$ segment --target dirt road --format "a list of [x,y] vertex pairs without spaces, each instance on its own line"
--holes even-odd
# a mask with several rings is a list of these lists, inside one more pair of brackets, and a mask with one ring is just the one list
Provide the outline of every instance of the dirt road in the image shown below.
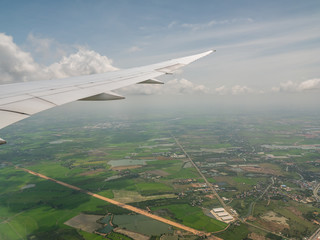
[[178,228],[189,232],[195,235],[201,236],[205,236],[209,237],[210,235],[210,239],[221,239],[214,236],[213,236],[209,233],[203,232],[186,226],[172,221],[161,217],[150,213],[144,210],[125,204],[119,202],[109,198],[87,191],[75,186],[54,179],[46,176],[42,174],[34,172],[30,170],[23,168],[16,167],[18,168],[16,169],[20,169],[27,172],[31,174],[56,183],[62,185],[71,189],[76,190],[91,196],[97,198],[115,205],[128,210],[145,216],[153,219],[167,224]]

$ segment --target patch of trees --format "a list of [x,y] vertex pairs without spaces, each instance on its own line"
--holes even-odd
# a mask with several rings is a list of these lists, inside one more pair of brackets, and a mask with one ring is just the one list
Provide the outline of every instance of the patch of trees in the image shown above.
[[272,233],[269,233],[265,236],[268,238],[272,240],[282,240],[283,238]]
[[69,239],[78,240],[85,240],[85,238],[81,235],[78,233],[76,229],[56,229],[58,228],[43,232],[39,232],[30,234],[27,238],[29,240],[44,240],[42,239],[51,240],[58,240],[56,239],[63,240],[71,240]]
[[117,206],[113,205],[109,204],[111,205],[108,205],[98,206],[99,209],[98,210],[90,211],[85,211],[82,213],[88,214],[101,215],[105,215],[109,213],[111,214],[118,215],[126,215],[130,213],[131,213],[131,211],[121,208]]
[[315,211],[310,211],[308,212],[304,214],[303,213],[304,218],[305,218],[310,221],[314,220],[319,221],[320,221],[320,213]]

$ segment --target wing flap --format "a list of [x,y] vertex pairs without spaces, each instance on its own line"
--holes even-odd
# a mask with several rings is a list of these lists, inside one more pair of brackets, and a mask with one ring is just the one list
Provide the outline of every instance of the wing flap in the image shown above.
[[163,84],[165,83],[156,79],[150,79],[143,81],[136,84]]
[[0,110],[0,129],[5,127],[9,125],[24,119],[28,117],[29,117],[29,115],[18,113],[6,111]]
[[[5,105],[11,103],[17,102],[29,99],[32,97],[30,95],[22,94],[24,95],[19,95],[10,97],[2,98],[0,96],[0,106]],[[1,84],[0,86],[1,88]]]
[[49,90],[36,92],[29,95],[33,95],[31,96],[42,98],[40,97],[51,95],[62,93],[68,92],[80,89],[77,87],[71,86],[73,87],[67,87],[53,88]]
[[3,111],[19,113],[24,114],[31,115],[50,108],[56,106],[56,105],[52,103],[39,98],[31,98],[21,101],[19,101],[4,105],[0,106],[0,112],[1,110]]
[[116,93],[112,92],[106,92],[104,93],[98,94],[93,96],[81,99],[79,100],[82,101],[104,101],[117,100],[121,100],[126,98]]

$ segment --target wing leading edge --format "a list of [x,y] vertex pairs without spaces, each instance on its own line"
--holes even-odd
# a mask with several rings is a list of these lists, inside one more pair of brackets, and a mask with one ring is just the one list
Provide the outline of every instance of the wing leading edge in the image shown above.
[[[24,119],[34,114],[48,109],[57,106],[74,101],[81,100],[90,101],[113,100],[123,99],[125,98],[111,91],[137,83],[146,84],[162,84],[156,77],[166,74],[171,74],[178,69],[195,61],[212,53],[215,50],[211,50],[202,53],[185,57],[174,59],[159,63],[140,67],[98,74],[60,79],[37,81],[0,85],[0,129],[10,125],[16,122]],[[0,138],[0,145],[7,142]]]

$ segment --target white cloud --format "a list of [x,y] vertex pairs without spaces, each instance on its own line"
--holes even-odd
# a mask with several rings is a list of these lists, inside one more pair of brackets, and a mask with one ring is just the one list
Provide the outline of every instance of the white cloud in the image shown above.
[[246,86],[235,85],[229,88],[223,85],[215,89],[214,92],[220,95],[225,95],[229,94],[233,95],[250,94],[261,94],[264,92],[254,89],[250,88]]
[[[106,72],[118,69],[112,66],[112,61],[105,56],[103,56],[96,52],[85,48],[79,48],[77,52],[61,59],[61,60],[48,66],[43,66],[35,62],[31,54],[23,50],[13,42],[12,37],[0,32],[0,83],[20,82],[25,81],[40,80],[56,78],[60,78],[79,75],[83,75]],[[45,48],[51,44],[45,41],[41,41],[42,46],[39,48]]]
[[220,95],[225,95],[229,92],[228,91],[227,87],[223,85],[224,86],[221,86],[215,89],[215,92]]
[[312,90],[319,90],[320,88],[320,79],[310,79],[300,83],[292,82],[294,81],[289,81],[282,83],[281,83],[279,87],[274,87],[273,86],[272,91],[277,92],[300,92]]
[[172,79],[174,80],[170,80],[163,85],[147,85],[149,84],[143,85],[141,84],[129,86],[121,89],[118,91],[124,94],[139,95],[162,95],[167,94],[171,95],[180,94],[199,94],[208,93],[209,89],[203,85],[201,85],[195,84],[185,79]]
[[177,21],[173,21],[169,23],[168,26],[169,29],[173,28],[176,24],[177,26]]
[[307,80],[299,84],[299,88],[301,91],[308,90],[313,90],[320,89],[320,79],[309,79],[311,80]]
[[96,52],[91,50],[85,49],[79,49],[78,52],[67,57],[63,57],[60,61],[49,66],[46,70],[52,77],[57,78],[62,78],[72,76],[83,75],[87,75],[96,73],[100,73],[117,70],[118,69],[112,66],[112,61],[105,56],[103,56]]
[[132,46],[132,47],[128,49],[128,52],[132,53],[135,52],[141,51],[141,48],[137,46]]
[[[248,23],[252,23],[254,19],[248,18],[245,19],[235,19],[217,20],[212,20],[207,22],[199,23],[184,23],[180,25],[181,27],[191,29],[194,31],[205,29],[212,27],[216,25],[234,24],[239,23],[244,23],[242,22]],[[177,23],[175,22],[173,22],[169,24],[169,28],[170,26],[171,28],[175,25],[177,25]]]
[[254,90],[246,86],[244,86],[236,85],[232,87],[231,91],[233,95],[237,95],[241,94],[252,93],[254,92]]
[[38,74],[41,69],[39,65],[34,61],[30,53],[25,52],[18,47],[13,41],[12,37],[7,35],[3,33],[0,33],[0,79],[1,83],[16,82],[27,81],[33,78],[33,77],[37,78]]
[[60,59],[64,56],[65,56],[76,50],[74,47],[68,45],[64,45],[51,38],[44,38],[40,36],[30,33],[27,38],[26,44],[24,45],[24,49],[27,49],[32,53],[33,57],[34,57],[42,62],[51,63]]

